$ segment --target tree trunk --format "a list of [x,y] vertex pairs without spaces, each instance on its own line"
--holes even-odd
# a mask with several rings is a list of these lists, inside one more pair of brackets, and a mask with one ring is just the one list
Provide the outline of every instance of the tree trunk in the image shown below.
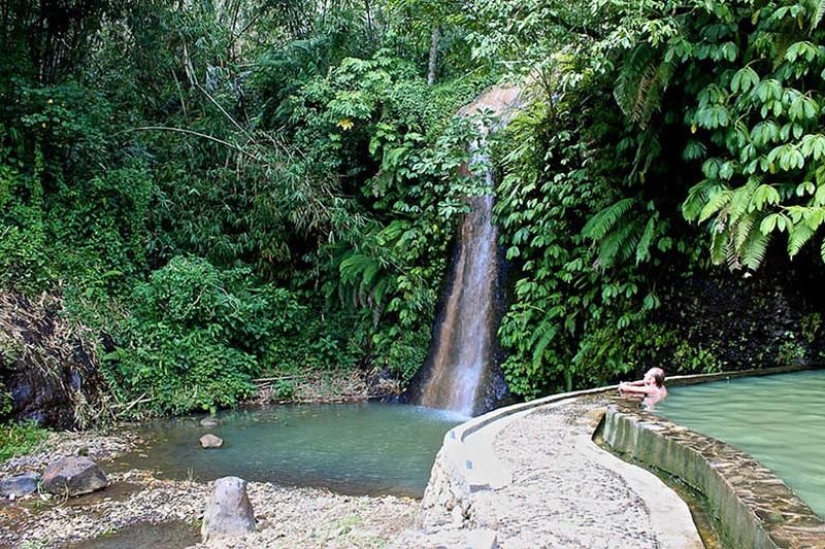
[[428,76],[428,85],[433,86],[436,81],[437,67],[438,47],[440,39],[440,27],[436,26],[432,30],[431,44],[429,53]]

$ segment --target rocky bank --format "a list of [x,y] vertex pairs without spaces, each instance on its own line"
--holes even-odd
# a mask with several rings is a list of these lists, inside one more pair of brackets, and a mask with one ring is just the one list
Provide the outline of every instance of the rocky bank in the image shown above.
[[[0,501],[0,548],[98,548],[101,540],[135,532],[130,539],[134,545],[138,531],[177,530],[175,545],[163,545],[169,549],[176,547],[208,547],[198,542],[200,523],[211,488],[210,484],[192,481],[175,481],[158,478],[153,471],[132,470],[124,472],[107,473],[110,485],[97,493],[67,500],[39,493],[17,501]],[[257,523],[256,532],[217,546],[239,548],[355,548],[387,547],[402,531],[412,526],[419,506],[419,500],[394,497],[351,497],[317,489],[289,488],[266,483],[249,483],[248,491]],[[49,463],[63,456],[86,454],[106,469],[107,460],[138,445],[141,441],[129,434],[57,433],[52,435],[35,454],[10,460],[0,465],[0,477],[30,471],[41,473]]]

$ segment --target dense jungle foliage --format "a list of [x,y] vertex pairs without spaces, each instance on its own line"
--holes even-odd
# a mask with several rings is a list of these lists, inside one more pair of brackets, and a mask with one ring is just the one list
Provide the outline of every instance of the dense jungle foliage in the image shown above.
[[[0,0],[0,288],[25,295],[60,294],[67,321],[107,336],[97,355],[110,398],[125,413],[177,413],[233,405],[254,392],[253,378],[287,376],[309,371],[386,370],[406,383],[425,360],[437,301],[466,196],[486,191],[479,166],[464,171],[479,125],[456,114],[489,85],[519,82],[527,99],[520,115],[488,138],[498,182],[496,214],[508,263],[509,300],[500,331],[504,370],[511,392],[522,398],[615,380],[649,361],[667,360],[671,372],[713,371],[728,365],[713,348],[698,346],[661,313],[663,300],[688,277],[719,270],[758,280],[765,261],[790,269],[820,269],[825,252],[825,137],[821,112],[825,103],[825,1],[611,0],[560,2],[549,0]],[[820,316],[806,315],[804,333],[789,330],[780,354],[762,357],[767,365],[798,360],[819,334]],[[5,365],[21,350],[0,337]]]

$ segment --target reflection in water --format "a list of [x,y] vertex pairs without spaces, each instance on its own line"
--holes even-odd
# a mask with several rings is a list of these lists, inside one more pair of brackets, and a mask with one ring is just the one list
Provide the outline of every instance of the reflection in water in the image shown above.
[[[137,467],[158,470],[165,477],[178,479],[193,478],[204,481],[231,475],[250,481],[273,482],[283,485],[325,487],[341,493],[353,495],[392,495],[422,497],[435,456],[447,431],[468,418],[454,413],[420,407],[383,404],[336,404],[283,406],[251,411],[230,412],[219,415],[220,425],[206,429],[195,419],[164,420],[150,423],[144,436],[150,441],[150,448],[121,458],[117,464],[121,467]],[[208,432],[223,438],[226,444],[221,449],[205,450],[199,447],[198,438]]]
[[820,516],[825,517],[825,436],[825,409],[822,405],[822,399],[825,394],[825,370],[820,370],[759,377],[742,378],[671,389],[669,398],[657,407],[661,415],[674,422],[727,443],[753,456],[784,480],[786,484]]
[[127,526],[115,532],[68,546],[68,549],[100,549],[151,548],[176,549],[194,546],[201,541],[197,528],[182,522],[158,523],[138,523]]

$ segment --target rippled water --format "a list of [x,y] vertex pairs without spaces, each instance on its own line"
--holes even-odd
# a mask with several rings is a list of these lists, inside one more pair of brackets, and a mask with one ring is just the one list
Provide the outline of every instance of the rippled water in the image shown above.
[[740,378],[691,386],[669,388],[669,398],[657,406],[658,412],[669,420],[727,443],[755,457],[778,476],[820,516],[825,517],[825,370],[819,370],[769,376]]
[[[272,482],[290,486],[308,486],[323,487],[348,495],[382,495],[387,494],[422,497],[435,456],[448,430],[469,418],[455,413],[414,406],[369,403],[363,404],[310,405],[281,406],[251,411],[239,411],[219,414],[220,426],[209,428],[201,427],[198,418],[168,420],[146,424],[140,432],[151,442],[148,450],[126,456],[119,461],[119,466],[148,468],[160,471],[166,478],[210,480],[224,476],[238,476],[249,481]],[[224,448],[201,450],[198,438],[208,432],[225,440]]]

